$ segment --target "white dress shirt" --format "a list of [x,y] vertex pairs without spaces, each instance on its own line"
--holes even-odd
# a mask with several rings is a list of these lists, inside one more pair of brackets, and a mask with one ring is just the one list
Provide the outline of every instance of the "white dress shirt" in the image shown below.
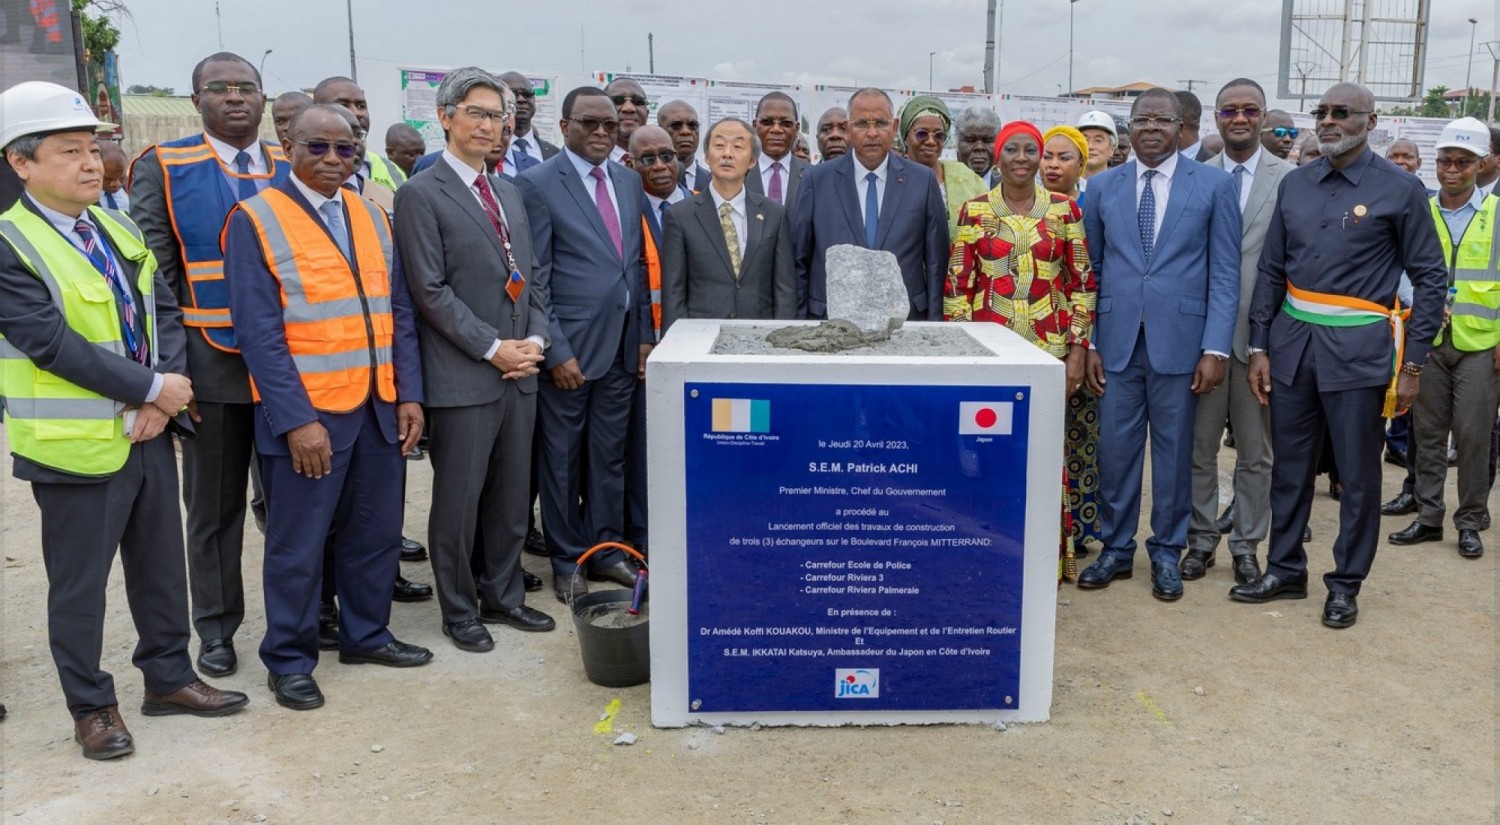
[[542,154],[542,148],[539,138],[534,127],[524,135],[515,135],[512,140],[511,149],[507,152],[506,165],[508,169],[519,168],[517,160],[522,151],[516,141],[524,140],[526,144],[524,154],[528,155],[540,163],[545,160]]
[[[1167,208],[1171,187],[1171,181],[1178,165],[1179,153],[1172,153],[1153,170],[1158,173],[1151,178],[1152,189],[1155,199],[1155,217],[1153,243],[1159,235]],[[1137,210],[1144,194],[1146,182],[1145,172],[1151,168],[1137,161],[1137,179],[1136,184]]]
[[[567,147],[561,150],[572,163],[583,183],[586,191],[592,202],[595,192],[596,182],[592,175],[592,171],[595,166],[585,159],[573,153]],[[609,163],[605,162],[597,167],[604,171],[607,184],[605,188],[614,207],[617,218],[620,214],[619,203]],[[615,160],[615,155],[612,151],[610,159]],[[623,156],[623,150],[616,149]]]
[[[97,204],[106,208],[112,208],[128,214],[130,206],[130,198],[124,187],[113,193],[108,193],[101,190],[101,196]],[[109,202],[112,196],[115,203],[112,207]]]
[[664,220],[662,206],[664,202],[669,207],[688,198],[691,194],[685,187],[678,185],[668,197],[663,199],[646,192],[646,196],[659,228],[663,226]]
[[726,201],[711,185],[709,190],[717,213],[725,202],[729,203],[731,208],[730,219],[735,229],[738,242],[738,250],[742,263],[744,254],[747,235],[746,191],[743,187],[735,197]]
[[791,194],[790,189],[792,184],[790,175],[793,156],[790,152],[781,159],[772,158],[763,151],[759,156],[758,163],[758,168],[762,184],[762,192],[769,198],[772,175],[771,166],[775,163],[781,163],[782,197],[781,205],[785,205],[785,201]]
[[859,205],[862,220],[867,221],[865,210],[868,182],[866,178],[870,172],[874,172],[876,176],[877,207],[883,207],[884,193],[887,181],[889,158],[888,154],[874,170],[867,169],[857,157],[853,158],[854,179],[856,198]]
[[326,215],[322,210],[325,204],[338,198],[337,192],[334,198],[327,197],[310,188],[297,175],[291,175],[290,179],[296,188],[309,203],[315,212],[326,226],[328,222]]
[[624,163],[623,158],[627,153],[625,149],[616,145],[612,149],[608,159],[617,163]]
[[1239,202],[1240,212],[1243,213],[1247,205],[1254,178],[1263,150],[1258,144],[1252,156],[1241,164],[1233,160],[1226,154],[1222,156],[1225,171],[1235,178],[1234,169],[1238,166],[1243,166],[1245,170],[1240,181]]
[[242,150],[250,156],[249,173],[255,175],[264,175],[269,174],[269,166],[262,147],[258,140],[249,147],[241,150],[205,133],[205,138],[225,167],[234,172],[239,172],[235,159]]

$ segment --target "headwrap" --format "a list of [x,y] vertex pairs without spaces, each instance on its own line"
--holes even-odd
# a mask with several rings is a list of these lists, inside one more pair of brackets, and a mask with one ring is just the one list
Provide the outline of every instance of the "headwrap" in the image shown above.
[[1045,143],[1055,136],[1063,136],[1072,142],[1079,150],[1082,166],[1086,166],[1089,158],[1089,152],[1087,140],[1080,130],[1070,125],[1063,124],[1051,127],[1043,136],[1042,150],[1045,151]]
[[993,153],[996,164],[1000,162],[1002,148],[1013,137],[1020,135],[1027,135],[1035,139],[1039,154],[1045,144],[1041,133],[1036,126],[1027,121],[1012,121],[1004,126],[998,134],[993,147]]
[[952,118],[946,105],[940,98],[930,95],[919,95],[908,101],[903,108],[899,120],[899,136],[902,146],[905,147],[906,137],[916,119],[923,116],[936,116],[942,121],[945,132],[951,132],[952,124]]

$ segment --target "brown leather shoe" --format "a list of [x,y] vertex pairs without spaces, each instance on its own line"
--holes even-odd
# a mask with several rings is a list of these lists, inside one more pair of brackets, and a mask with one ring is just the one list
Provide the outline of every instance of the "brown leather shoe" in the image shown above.
[[232,714],[244,708],[250,699],[243,692],[219,690],[207,684],[200,679],[196,679],[172,694],[161,694],[146,689],[141,712],[147,716],[160,716],[186,714],[204,717],[214,717]]
[[84,757],[97,760],[113,759],[133,753],[133,738],[126,728],[116,706],[110,706],[90,713],[75,720],[75,739],[82,747]]

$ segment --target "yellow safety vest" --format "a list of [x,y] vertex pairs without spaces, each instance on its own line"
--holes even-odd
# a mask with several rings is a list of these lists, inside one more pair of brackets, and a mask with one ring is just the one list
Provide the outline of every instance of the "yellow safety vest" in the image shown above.
[[[46,467],[81,476],[106,476],[119,470],[125,463],[131,446],[120,414],[125,405],[37,367],[33,361],[0,337],[0,397],[4,397],[5,423],[13,453]],[[45,220],[19,202],[0,216],[0,239],[11,246],[27,269],[43,282],[70,329],[92,343],[123,358],[130,358],[113,289],[81,252]],[[116,255],[138,265],[137,287],[143,299],[143,315],[151,358],[155,361],[157,350],[155,306],[152,289],[157,265],[137,226],[122,214],[91,206],[88,211],[93,222],[107,237]]]
[[[1500,346],[1500,223],[1496,219],[1498,198],[1487,195],[1459,241],[1456,252],[1446,223],[1439,210],[1437,195],[1431,198],[1431,209],[1448,267],[1451,288],[1455,290],[1449,326],[1452,332],[1454,347],[1460,351],[1475,352]],[[1440,331],[1436,341],[1441,344],[1444,332]]]
[[370,180],[381,184],[394,191],[406,180],[405,174],[395,164],[386,162],[384,158],[373,152],[367,152],[366,156],[370,164]]

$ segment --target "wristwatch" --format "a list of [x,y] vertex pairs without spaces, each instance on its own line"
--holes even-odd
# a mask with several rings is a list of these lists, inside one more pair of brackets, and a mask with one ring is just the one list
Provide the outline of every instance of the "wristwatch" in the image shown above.
[[1421,376],[1423,372],[1423,366],[1415,362],[1403,362],[1400,368],[1400,372],[1412,376]]
[[1253,347],[1248,347],[1247,350],[1248,354],[1252,356],[1259,354],[1266,354],[1267,350],[1263,348]]

